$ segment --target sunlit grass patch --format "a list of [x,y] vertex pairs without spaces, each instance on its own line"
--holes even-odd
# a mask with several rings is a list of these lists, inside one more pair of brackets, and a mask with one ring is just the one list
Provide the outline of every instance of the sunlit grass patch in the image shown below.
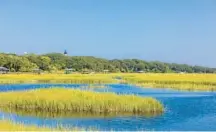
[[122,75],[125,82],[139,86],[144,87],[163,88],[171,88],[179,90],[196,91],[215,91],[216,89],[216,74],[158,74],[152,74],[146,73],[144,74],[126,74]]
[[92,74],[94,75],[88,74],[66,74],[44,74],[40,75],[34,74],[8,74],[6,75],[0,75],[0,84],[5,84],[24,83],[61,83],[86,84],[104,84],[113,83],[117,83],[117,80],[113,79],[112,76],[103,74]]
[[148,113],[163,112],[163,105],[155,99],[150,97],[141,97],[133,95],[119,95],[112,93],[100,93],[89,91],[84,91],[76,89],[56,88],[47,88],[45,89],[41,89],[26,91],[0,93],[0,107],[6,107],[12,109],[41,110],[49,112],[79,112],[102,113],[126,113],[141,114]]

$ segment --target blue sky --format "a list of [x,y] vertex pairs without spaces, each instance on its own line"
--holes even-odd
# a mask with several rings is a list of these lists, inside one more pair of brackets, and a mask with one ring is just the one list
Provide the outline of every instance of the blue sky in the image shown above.
[[216,67],[216,4],[216,0],[0,0],[0,52],[14,52],[18,53],[29,52],[40,54],[50,52],[63,52],[66,48],[70,55],[81,55],[94,56],[111,59],[116,58],[136,58],[151,61],[158,60],[158,61],[182,63],[207,66]]

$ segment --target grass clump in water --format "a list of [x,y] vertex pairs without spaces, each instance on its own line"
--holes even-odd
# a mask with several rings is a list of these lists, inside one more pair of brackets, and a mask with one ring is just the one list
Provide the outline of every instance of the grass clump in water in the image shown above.
[[41,89],[26,91],[12,92],[0,93],[0,107],[6,107],[12,109],[41,110],[49,112],[79,112],[102,113],[128,113],[139,114],[150,113],[163,112],[163,106],[160,102],[153,98],[149,97],[142,97],[131,95],[118,95],[114,93],[100,93],[89,91],[84,91],[76,89],[56,88]]

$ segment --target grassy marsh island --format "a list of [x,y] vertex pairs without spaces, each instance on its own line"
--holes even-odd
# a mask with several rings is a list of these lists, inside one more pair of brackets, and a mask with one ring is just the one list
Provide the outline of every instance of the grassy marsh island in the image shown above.
[[4,107],[12,109],[35,110],[41,110],[49,112],[79,112],[102,113],[127,113],[136,114],[155,113],[159,113],[164,111],[163,105],[155,99],[150,97],[141,97],[133,95],[119,95],[112,93],[100,93],[88,91],[84,91],[75,89],[57,88],[47,88],[45,89],[41,89],[25,91],[0,93],[0,107]]

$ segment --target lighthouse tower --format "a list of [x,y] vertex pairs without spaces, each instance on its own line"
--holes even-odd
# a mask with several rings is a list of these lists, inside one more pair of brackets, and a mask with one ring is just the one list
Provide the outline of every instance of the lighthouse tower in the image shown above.
[[65,57],[66,56],[68,55],[68,54],[66,50],[64,52]]

